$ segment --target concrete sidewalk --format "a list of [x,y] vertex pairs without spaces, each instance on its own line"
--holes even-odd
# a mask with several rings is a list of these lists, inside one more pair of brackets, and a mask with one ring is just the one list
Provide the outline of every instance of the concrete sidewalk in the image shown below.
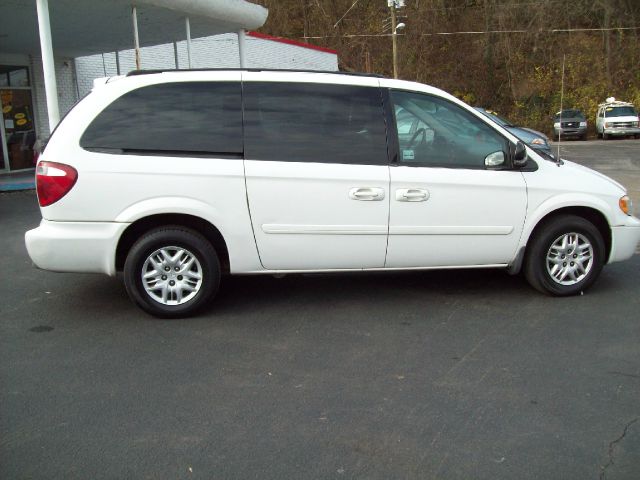
[[10,174],[0,175],[0,192],[27,190],[35,189],[35,175],[34,170],[29,170]]

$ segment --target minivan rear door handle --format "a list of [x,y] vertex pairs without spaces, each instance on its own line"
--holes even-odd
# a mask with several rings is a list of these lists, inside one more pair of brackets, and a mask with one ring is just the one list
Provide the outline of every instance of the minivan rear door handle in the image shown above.
[[358,187],[350,189],[349,194],[349,198],[353,200],[368,201],[379,201],[385,199],[385,192],[383,188],[373,187]]
[[429,196],[429,192],[425,189],[410,188],[406,189],[397,189],[395,197],[397,201],[408,202],[422,202],[428,200]]

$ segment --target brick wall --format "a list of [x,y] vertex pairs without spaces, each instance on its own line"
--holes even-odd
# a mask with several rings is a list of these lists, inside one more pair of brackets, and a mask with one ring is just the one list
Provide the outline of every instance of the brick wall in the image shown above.
[[[58,94],[59,109],[61,117],[81,98],[92,89],[94,79],[117,74],[116,53],[110,53],[74,58],[54,57]],[[246,36],[246,53],[247,67],[322,70],[338,70],[336,54],[260,38]],[[196,39],[192,40],[192,68],[239,68],[239,57],[237,35],[233,33]],[[36,131],[38,138],[46,138],[49,134],[49,128],[41,56],[19,56],[0,53],[0,63],[7,64],[26,65],[30,67]],[[141,65],[143,69],[176,68],[176,57],[174,51],[174,44],[170,44],[141,48]],[[120,74],[124,74],[135,69],[135,58],[134,49],[119,51]],[[177,45],[178,68],[188,68],[187,41],[179,41]]]
[[[39,138],[45,138],[50,134],[49,130],[47,109],[43,70],[41,57],[37,56],[30,56],[30,64],[32,84],[32,94],[34,106],[34,114],[36,125],[36,133]],[[58,96],[59,109],[61,117],[78,101],[78,91],[75,80],[75,63],[72,58],[56,57],[54,59]]]
[[[260,68],[304,69],[317,70],[338,70],[336,54],[260,38],[246,36],[246,53],[247,67]],[[237,35],[232,33],[191,40],[192,68],[239,68],[239,61]],[[75,62],[80,96],[83,96],[91,90],[94,78],[117,75],[116,56],[114,52],[77,58]],[[142,69],[176,68],[174,49],[173,43],[141,48],[141,65]],[[120,73],[124,74],[135,69],[135,58],[134,49],[119,51]],[[178,68],[188,68],[187,41],[181,41],[177,43],[178,61]]]

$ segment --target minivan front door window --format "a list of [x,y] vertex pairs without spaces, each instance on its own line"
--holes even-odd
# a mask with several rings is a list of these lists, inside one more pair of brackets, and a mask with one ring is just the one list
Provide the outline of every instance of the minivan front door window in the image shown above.
[[[505,139],[485,123],[453,103],[437,97],[401,91],[391,91],[391,98],[395,108],[396,122],[398,126],[398,136],[400,147],[400,163],[417,163],[426,165],[459,168],[485,168],[485,158],[494,153],[507,150]],[[408,130],[406,125],[412,125]]]

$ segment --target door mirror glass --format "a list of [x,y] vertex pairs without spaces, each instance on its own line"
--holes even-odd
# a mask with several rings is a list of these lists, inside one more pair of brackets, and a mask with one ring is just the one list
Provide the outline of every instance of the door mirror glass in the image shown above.
[[513,162],[514,166],[519,167],[524,166],[527,162],[527,155],[526,148],[523,142],[518,141],[515,146],[513,157]]
[[485,166],[490,168],[493,167],[498,167],[504,165],[505,161],[505,157],[504,152],[500,151],[495,152],[491,153],[485,157]]

